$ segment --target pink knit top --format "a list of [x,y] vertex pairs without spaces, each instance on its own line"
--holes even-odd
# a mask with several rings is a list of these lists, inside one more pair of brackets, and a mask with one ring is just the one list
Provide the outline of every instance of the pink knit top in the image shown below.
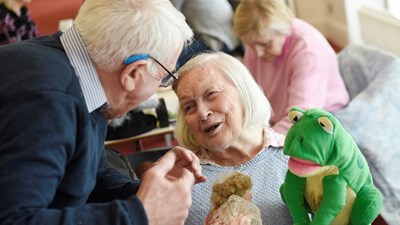
[[335,52],[322,34],[316,29],[307,23],[295,18],[292,22],[291,32],[286,38],[283,48],[282,54],[273,61],[266,62],[258,58],[256,53],[250,48],[246,48],[244,59],[244,64],[249,68],[255,79],[263,89],[271,104],[273,111],[273,115],[270,122],[274,130],[285,135],[291,124],[286,115],[291,107],[312,108],[317,107],[326,109],[328,111],[334,111],[345,107],[349,101],[349,96],[344,83],[340,74],[337,57]]

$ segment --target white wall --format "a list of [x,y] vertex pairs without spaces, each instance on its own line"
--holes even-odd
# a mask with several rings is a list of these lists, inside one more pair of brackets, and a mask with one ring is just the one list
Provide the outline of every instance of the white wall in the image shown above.
[[364,43],[361,32],[358,13],[361,8],[366,7],[372,7],[376,9],[384,10],[385,0],[294,0],[295,6],[295,12],[296,16],[310,23],[318,29],[330,40],[339,46],[343,47],[350,43],[356,44],[360,44]]
[[349,43],[357,44],[361,44],[365,43],[364,38],[363,40],[360,24],[359,15],[359,11],[364,7],[369,7],[384,11],[385,5],[384,0],[345,0],[345,2],[346,16],[349,29]]
[[362,37],[366,44],[371,44],[386,50],[394,53],[400,56],[400,45],[398,45],[400,38],[400,20],[396,18],[392,15],[388,13],[381,10],[378,10],[367,7],[363,7],[359,12],[360,25]]
[[325,33],[328,39],[335,41],[339,46],[343,46],[347,45],[349,41],[348,36],[348,32],[347,19],[346,17],[344,1],[340,0],[324,0],[325,6],[328,10],[326,18],[326,31]]

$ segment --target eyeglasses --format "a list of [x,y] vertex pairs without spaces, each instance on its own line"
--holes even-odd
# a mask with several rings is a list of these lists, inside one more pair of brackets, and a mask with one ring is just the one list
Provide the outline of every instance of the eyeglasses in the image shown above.
[[124,62],[125,65],[128,65],[137,61],[140,60],[151,58],[152,59],[168,73],[167,75],[162,78],[161,82],[160,87],[167,87],[171,85],[176,79],[177,81],[178,73],[175,71],[171,72],[162,64],[156,59],[148,54],[134,54],[125,59]]

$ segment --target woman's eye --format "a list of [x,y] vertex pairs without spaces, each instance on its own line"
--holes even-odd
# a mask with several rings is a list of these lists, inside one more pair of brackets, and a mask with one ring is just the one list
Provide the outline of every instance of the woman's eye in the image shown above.
[[272,43],[272,41],[268,41],[268,42],[262,44],[263,47],[266,48],[270,47]]
[[189,106],[185,106],[182,108],[184,112],[187,112],[188,111],[190,107]]
[[207,98],[212,98],[216,97],[219,92],[215,91],[211,92],[209,92],[207,96],[209,97]]
[[193,111],[194,107],[190,104],[186,105],[183,107],[183,110],[185,114],[189,114]]

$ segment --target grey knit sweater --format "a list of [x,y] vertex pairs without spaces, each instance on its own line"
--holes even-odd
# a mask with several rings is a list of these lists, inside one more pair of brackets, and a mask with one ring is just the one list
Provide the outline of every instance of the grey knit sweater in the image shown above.
[[287,207],[281,199],[279,191],[280,185],[284,182],[284,178],[287,170],[287,162],[288,158],[283,155],[282,147],[275,147],[269,146],[264,149],[253,159],[239,166],[232,167],[207,164],[203,165],[203,173],[207,178],[206,182],[195,185],[192,192],[192,198],[193,202],[185,225],[203,225],[205,218],[211,207],[210,197],[213,183],[224,173],[231,172],[237,170],[241,171],[251,176],[253,180],[253,202],[259,207],[264,225],[282,225],[293,224]]

